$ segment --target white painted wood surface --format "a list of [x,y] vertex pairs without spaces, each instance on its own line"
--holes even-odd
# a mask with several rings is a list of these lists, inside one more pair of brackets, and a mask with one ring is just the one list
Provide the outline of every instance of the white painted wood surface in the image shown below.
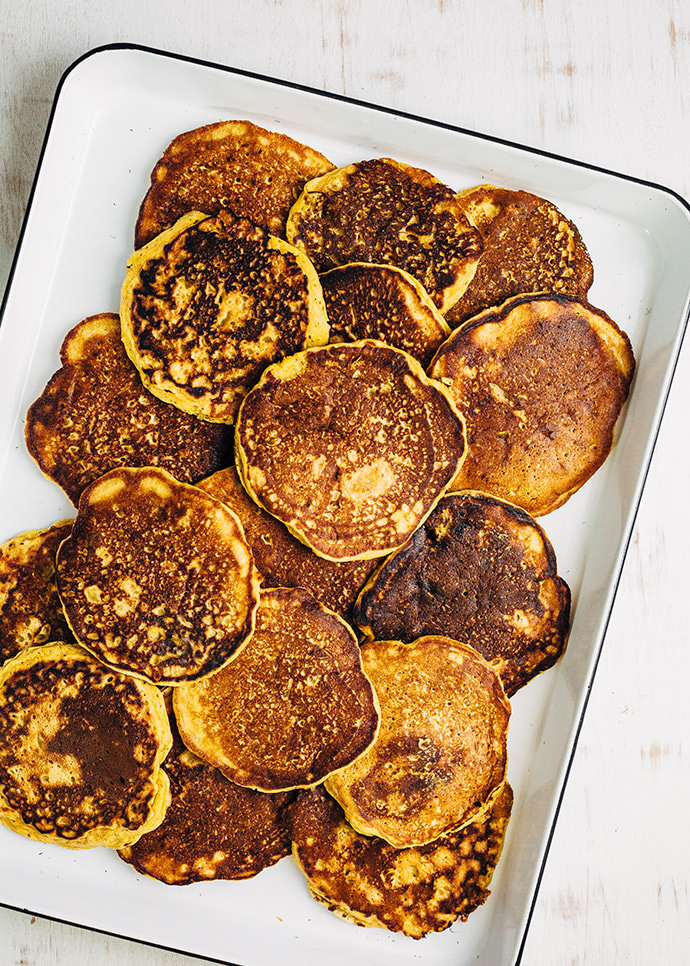
[[[690,198],[690,5],[683,0],[485,0],[322,0],[120,0],[112,4],[86,4],[72,0],[0,0],[0,288],[7,278],[55,88],[63,70],[82,53],[98,45],[118,41],[140,43],[256,71],[457,124],[657,182]],[[690,835],[686,813],[690,794],[690,747],[687,696],[690,662],[686,615],[690,522],[687,414],[690,410],[690,349],[685,348],[677,371],[522,960],[525,966],[628,964],[682,966],[690,961]],[[0,966],[183,966],[196,960],[0,909]]]

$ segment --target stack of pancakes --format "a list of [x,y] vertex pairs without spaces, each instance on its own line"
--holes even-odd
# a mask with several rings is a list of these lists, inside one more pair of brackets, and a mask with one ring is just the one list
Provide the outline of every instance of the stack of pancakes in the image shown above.
[[570,589],[558,572],[555,551],[537,518],[561,506],[604,463],[635,369],[630,341],[608,315],[587,301],[593,266],[577,227],[551,203],[528,192],[486,185],[454,190],[426,171],[387,157],[335,165],[313,148],[245,121],[227,121],[186,132],[173,140],[156,164],[136,221],[135,251],[123,274],[120,312],[91,316],[65,335],[59,368],[26,416],[26,446],[40,468],[75,503],[75,518],[11,538],[0,549],[0,821],[32,839],[75,847],[108,846],[139,871],[169,884],[250,877],[292,852],[314,898],[344,919],[421,937],[464,919],[485,900],[503,845],[514,796],[507,780],[510,697],[564,654],[570,619]]

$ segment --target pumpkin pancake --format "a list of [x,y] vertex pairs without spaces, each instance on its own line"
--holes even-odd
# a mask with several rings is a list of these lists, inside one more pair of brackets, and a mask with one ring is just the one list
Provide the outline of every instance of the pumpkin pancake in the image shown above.
[[67,334],[61,349],[62,368],[55,373],[40,396],[29,409],[26,421],[26,442],[29,451],[43,472],[63,489],[76,506],[83,489],[109,470],[119,466],[161,466],[183,482],[194,482],[228,464],[232,458],[232,436],[229,427],[207,423],[162,402],[145,389],[135,367],[126,355],[121,339],[119,317],[114,314],[101,314],[84,319]]
[[173,707],[182,739],[189,749],[238,784],[269,792],[313,785],[362,754],[374,740],[379,720],[376,697],[362,668],[358,643],[349,625],[302,589],[276,588],[261,593],[254,635],[238,657],[215,675],[174,690]]
[[481,236],[467,218],[452,189],[424,170],[387,158],[381,158],[349,164],[309,181],[290,212],[286,225],[286,238],[306,252],[320,271],[353,262],[393,264],[405,270],[422,284],[439,310],[445,313],[467,287],[476,269],[482,249]]
[[23,650],[0,668],[0,822],[16,832],[36,840],[77,848],[100,846],[121,848],[161,823],[170,799],[168,779],[160,767],[171,746],[171,735],[163,697],[154,686],[110,670],[78,646],[55,642]]
[[489,811],[479,819],[424,846],[396,849],[378,837],[360,835],[348,823],[339,805],[320,787],[300,792],[287,813],[293,844],[293,855],[306,876],[313,897],[343,919],[364,926],[377,926],[418,939],[433,932],[443,931],[459,918],[463,921],[488,898],[491,879],[501,853],[514,795],[506,782]]
[[337,560],[379,557],[402,545],[432,509],[457,472],[465,452],[464,423],[440,384],[427,378],[418,362],[407,354],[373,339],[307,350],[270,367],[243,402],[236,428],[236,464],[241,480],[253,499],[284,523],[293,534],[321,556]]
[[362,756],[326,779],[325,788],[341,805],[350,824],[363,835],[376,835],[397,848],[423,845],[480,817],[490,806],[505,780],[507,757],[506,746],[510,707],[497,672],[475,649],[447,637],[431,635],[406,644],[399,641],[367,641],[361,647],[363,666],[375,689],[380,704],[381,722],[377,740]]
[[522,507],[534,516],[544,515],[560,506],[593,475],[606,459],[613,443],[615,424],[628,395],[636,363],[628,337],[602,310],[572,296],[543,294],[518,296],[473,318],[456,330],[440,349],[428,373],[443,382],[467,420],[468,456],[451,488],[485,491]]
[[332,163],[319,152],[281,133],[269,131],[246,120],[231,120],[206,125],[181,134],[170,143],[152,171],[150,187],[139,210],[135,233],[135,247],[139,248],[192,209],[215,214],[222,208],[230,208],[238,215],[248,218],[277,235],[282,235],[289,210],[306,181],[334,168]]
[[121,294],[122,336],[126,351],[140,373],[142,381],[153,394],[187,412],[213,422],[233,422],[241,399],[268,364],[305,347],[327,343],[329,331],[320,283],[314,269],[305,254],[250,221],[223,210],[212,218],[192,211],[131,256]]
[[55,559],[58,546],[70,533],[72,524],[71,520],[57,523],[49,528],[23,532],[0,545],[0,664],[27,646],[42,644],[52,640],[72,640],[57,590],[55,574]]
[[570,594],[567,584],[558,576],[555,553],[544,531],[524,510],[485,494],[467,492],[445,495],[404,547],[386,559],[368,581],[355,606],[354,620],[369,637],[381,640],[398,639],[409,641],[425,635],[443,633],[475,648],[496,668],[509,697],[541,671],[553,665],[564,651],[569,624]]
[[109,666],[157,684],[176,684],[210,674],[232,659],[251,633],[258,599],[258,578],[239,522],[229,508],[192,485],[182,484],[160,468],[122,468],[109,472],[83,492],[71,536],[60,545],[57,557],[57,586],[70,626],[79,643]]

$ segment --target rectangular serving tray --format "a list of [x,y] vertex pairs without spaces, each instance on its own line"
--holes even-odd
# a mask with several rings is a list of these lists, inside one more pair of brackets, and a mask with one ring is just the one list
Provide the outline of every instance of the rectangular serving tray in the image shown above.
[[141,47],[113,45],[89,52],[68,70],[60,83],[2,309],[0,337],[0,542],[24,530],[47,526],[76,512],[62,492],[42,475],[25,451],[23,429],[26,410],[59,365],[58,350],[66,331],[87,315],[117,310],[125,266],[132,249],[135,218],[155,161],[176,134],[216,120],[248,119],[316,147],[338,165],[385,155],[425,168],[457,190],[484,182],[531,191],[551,200],[578,225],[596,268],[589,301],[609,314],[631,337],[638,365],[632,395],[620,421],[615,446],[603,468],[564,507],[540,520],[555,547],[560,571],[573,591],[573,624],[567,651],[561,662],[515,695],[509,740],[509,778],[516,796],[504,851],[487,902],[466,921],[420,941],[343,922],[309,897],[303,876],[289,857],[251,880],[171,887],[139,875],[108,850],[75,851],[38,844],[0,828],[0,904],[222,962],[254,966],[281,963],[455,966],[518,963],[547,852],[689,312],[690,290],[690,218],[687,203],[666,188],[443,124],[264,77]]

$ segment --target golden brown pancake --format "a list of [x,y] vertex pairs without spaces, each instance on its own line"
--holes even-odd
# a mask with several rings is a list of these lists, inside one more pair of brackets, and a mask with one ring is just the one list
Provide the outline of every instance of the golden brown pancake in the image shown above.
[[58,546],[70,533],[73,521],[67,520],[41,530],[26,531],[10,539],[0,546],[0,664],[27,646],[42,644],[52,640],[72,640],[57,590],[55,574],[55,559]]
[[225,207],[263,226],[274,234],[281,235],[290,208],[306,181],[329,170],[334,166],[322,154],[284,134],[267,130],[248,121],[234,120],[210,124],[181,134],[172,141],[156,164],[151,175],[151,185],[140,208],[135,231],[135,247],[139,248],[192,209],[214,214]]
[[446,386],[467,422],[468,455],[451,489],[484,491],[521,506],[536,517],[558,508],[593,475],[606,459],[613,443],[615,425],[629,392],[635,363],[629,338],[604,312],[571,295],[519,295],[494,309],[487,310],[457,329],[438,352],[428,372]]
[[417,939],[446,929],[459,918],[463,921],[488,898],[490,882],[501,853],[514,795],[507,782],[489,811],[479,819],[424,846],[396,849],[378,837],[361,835],[350,826],[338,804],[320,787],[300,792],[288,811],[294,857],[305,874],[313,897],[345,920],[364,926],[379,926]]
[[325,788],[341,805],[350,824],[363,835],[376,835],[397,848],[423,845],[480,817],[490,806],[505,780],[507,757],[506,744],[510,707],[497,672],[477,651],[462,643],[440,635],[424,637],[409,643],[397,641],[367,641],[361,647],[363,665],[380,701],[381,725],[376,741],[360,758],[326,779]]
[[349,625],[302,589],[279,588],[262,592],[253,637],[236,659],[214,675],[175,690],[173,704],[179,730],[187,747],[236,783],[269,792],[313,785],[362,754],[374,740],[379,720],[376,698],[370,682],[363,672],[357,641]]
[[26,421],[26,442],[29,451],[43,472],[61,487],[76,506],[84,488],[106,472],[118,466],[161,466],[181,481],[193,483],[228,464],[232,458],[232,434],[228,427],[205,422],[159,400],[145,389],[136,369],[126,354],[121,340],[119,316],[112,314],[101,314],[85,319],[68,333],[61,347],[62,368],[55,373],[40,396],[29,409]]
[[251,633],[258,599],[258,578],[239,522],[229,508],[195,487],[180,483],[160,468],[125,468],[113,470],[83,491],[71,536],[60,545],[57,557],[57,586],[72,631],[83,646],[109,666],[157,684],[176,684],[210,674],[232,659]]
[[558,573],[554,550],[542,528],[524,510],[485,494],[466,492],[446,495],[404,547],[386,559],[368,581],[358,599],[353,620],[370,638],[412,640],[429,634],[445,634],[475,648],[496,668],[508,697],[542,671],[554,664],[564,651],[569,624],[570,590]]
[[402,545],[432,509],[457,472],[465,451],[463,422],[440,384],[428,379],[417,361],[407,354],[373,339],[307,350],[270,367],[243,402],[236,429],[236,464],[241,480],[253,499],[284,523],[293,534],[321,556],[336,560],[378,557]]
[[0,668],[0,822],[16,832],[36,840],[78,848],[101,846],[121,848],[160,824],[170,800],[169,783],[160,766],[171,746],[171,734],[162,694],[151,685],[107,668],[78,646],[55,642],[22,650]]
[[284,525],[258,506],[247,494],[240,481],[234,466],[216,472],[196,485],[230,507],[237,515],[241,523],[264,587],[303,587],[322,603],[351,623],[352,609],[356,598],[367,578],[377,564],[377,560],[332,561],[318,556],[293,536]]
[[441,312],[445,313],[466,288],[474,273],[482,250],[481,236],[467,219],[453,191],[428,172],[389,158],[380,158],[347,165],[307,182],[299,198],[291,210],[286,225],[286,238],[307,252],[320,273],[332,267],[353,262],[366,262],[397,265],[419,280]]
[[159,398],[201,418],[216,422],[233,422],[242,397],[255,382],[266,365],[309,346],[327,343],[329,330],[319,278],[305,254],[259,226],[226,210],[211,218],[193,211],[131,256],[122,290],[120,311],[123,343],[145,386]]
[[520,294],[544,292],[553,292],[586,298],[593,281],[593,265],[577,226],[563,215],[551,202],[528,192],[483,184],[460,193],[457,197],[468,219],[479,230],[483,243],[483,251],[474,276],[465,291],[449,311],[447,318],[453,328],[485,309],[500,304],[508,298]]

